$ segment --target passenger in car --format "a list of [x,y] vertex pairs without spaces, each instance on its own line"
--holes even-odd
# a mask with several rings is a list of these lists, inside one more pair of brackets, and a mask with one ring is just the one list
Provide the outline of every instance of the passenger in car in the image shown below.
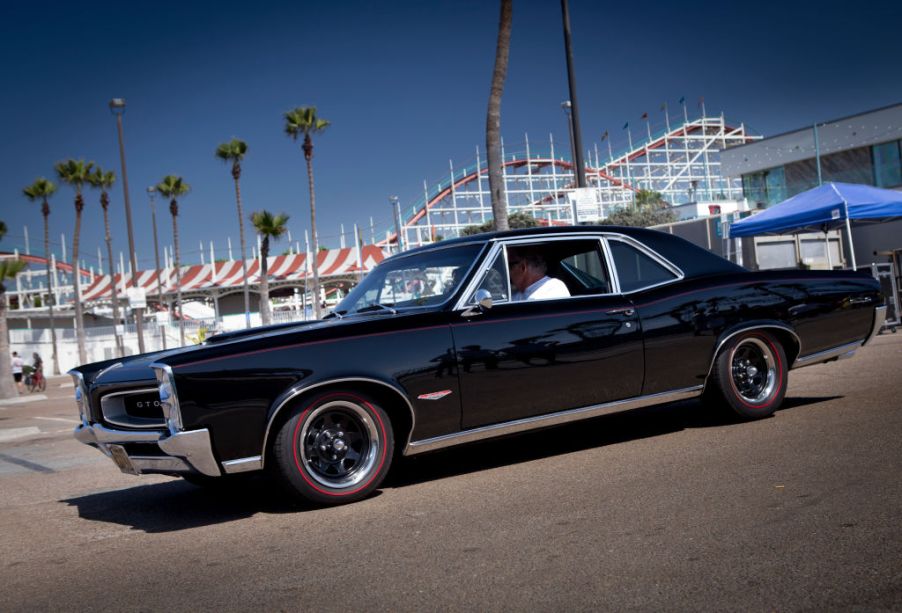
[[547,264],[543,255],[534,249],[526,248],[508,250],[508,265],[512,289],[512,301],[542,300],[569,297],[570,293],[563,281],[547,276]]

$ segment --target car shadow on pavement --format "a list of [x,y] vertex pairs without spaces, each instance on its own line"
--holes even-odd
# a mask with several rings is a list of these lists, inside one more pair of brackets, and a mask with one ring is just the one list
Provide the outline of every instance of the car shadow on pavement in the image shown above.
[[[386,480],[385,487],[402,487],[422,482],[594,448],[673,433],[689,428],[742,427],[742,422],[734,418],[725,410],[706,409],[698,399],[630,410],[534,432],[524,433],[408,458],[398,458]],[[841,396],[824,396],[820,397],[787,397],[778,413],[841,398]]]
[[77,507],[79,516],[84,519],[119,524],[149,533],[171,532],[239,520],[261,513],[290,513],[314,510],[313,506],[296,502],[282,490],[279,484],[264,476],[255,477],[248,474],[248,478],[233,481],[218,487],[198,487],[181,479],[97,493],[61,500],[65,504]]
[[[402,487],[482,470],[677,432],[688,428],[743,427],[725,412],[705,411],[696,399],[667,405],[661,405],[632,410],[547,429],[474,444],[409,458],[397,457],[383,487]],[[77,507],[79,515],[83,519],[119,524],[149,533],[172,532],[244,519],[259,513],[294,513],[316,510],[320,507],[299,503],[285,493],[277,482],[264,475],[247,474],[216,487],[197,487],[181,479],[91,494],[62,500],[66,504]],[[841,398],[837,396],[786,398],[780,412]]]

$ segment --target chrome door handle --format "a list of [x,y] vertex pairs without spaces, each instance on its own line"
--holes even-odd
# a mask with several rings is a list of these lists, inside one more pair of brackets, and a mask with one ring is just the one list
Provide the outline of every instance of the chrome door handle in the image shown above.
[[608,314],[622,314],[626,316],[631,316],[635,314],[634,308],[629,307],[620,308],[612,309],[607,311]]

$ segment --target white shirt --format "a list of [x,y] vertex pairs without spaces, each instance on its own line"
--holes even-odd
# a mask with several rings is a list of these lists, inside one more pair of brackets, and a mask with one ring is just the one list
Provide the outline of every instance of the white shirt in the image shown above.
[[23,367],[24,363],[23,359],[19,356],[13,357],[11,362],[12,370],[12,374],[21,374],[23,371]]
[[561,280],[551,277],[545,276],[529,286],[522,292],[517,291],[513,292],[513,301],[557,299],[570,296],[568,288]]

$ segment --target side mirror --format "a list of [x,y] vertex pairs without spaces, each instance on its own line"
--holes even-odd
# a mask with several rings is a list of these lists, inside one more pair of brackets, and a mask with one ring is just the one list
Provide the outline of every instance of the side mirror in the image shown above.
[[471,304],[462,314],[463,317],[471,317],[483,313],[492,308],[493,304],[491,293],[485,289],[478,289],[474,295],[474,304]]
[[491,294],[488,290],[484,289],[478,289],[475,293],[474,299],[476,304],[483,310],[488,310],[492,308],[493,302]]

